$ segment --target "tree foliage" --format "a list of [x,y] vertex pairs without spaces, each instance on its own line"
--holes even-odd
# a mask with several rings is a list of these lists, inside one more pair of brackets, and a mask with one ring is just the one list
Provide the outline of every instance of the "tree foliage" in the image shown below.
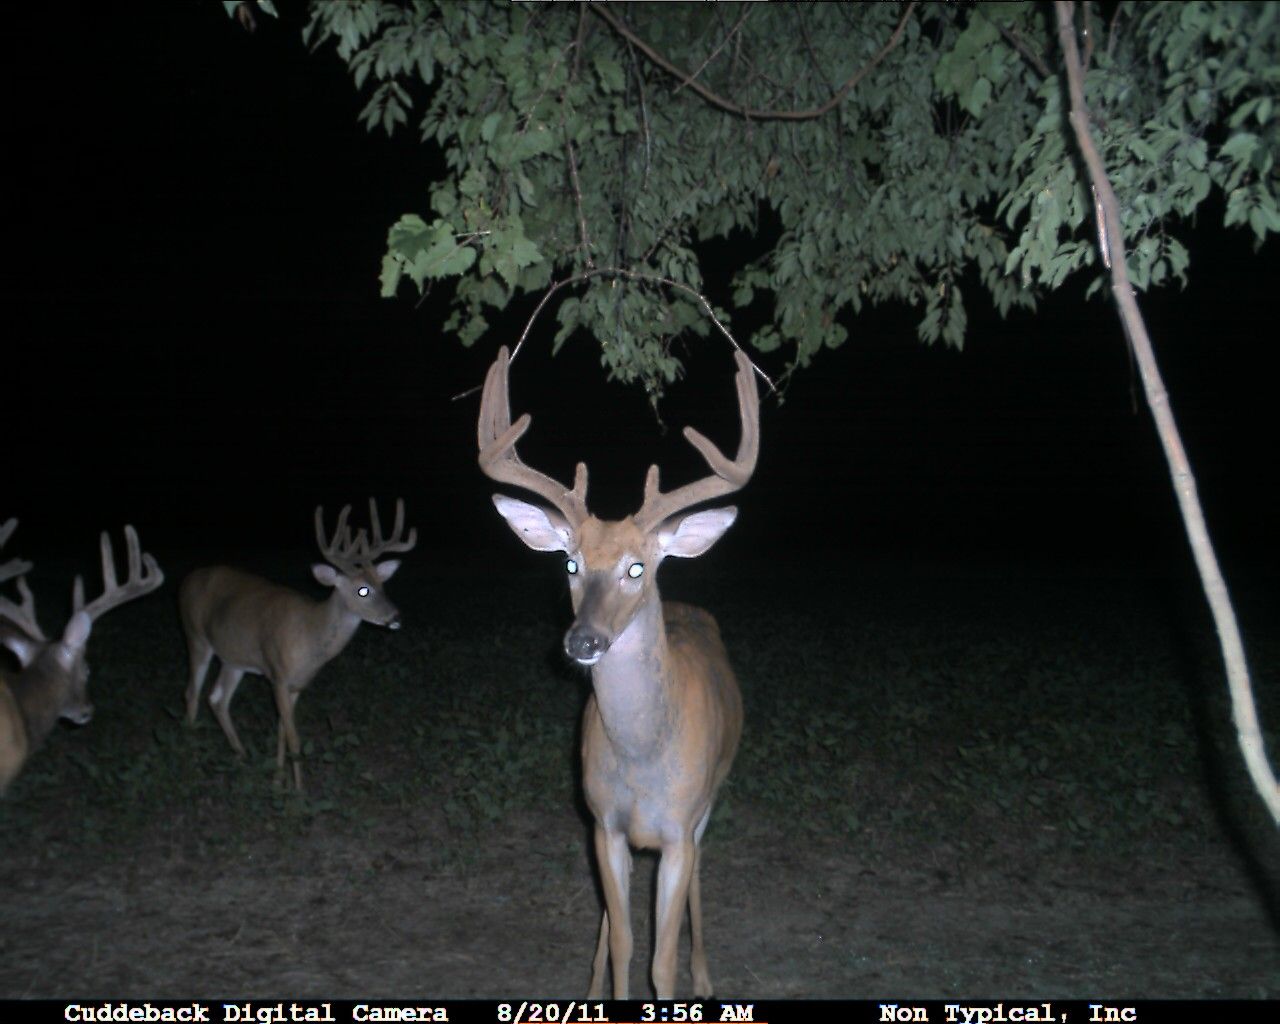
[[[557,285],[555,347],[580,329],[597,339],[611,374],[657,392],[680,371],[673,340],[711,329],[698,297],[708,291],[703,268],[728,266],[732,274],[708,296],[724,321],[751,311],[756,349],[785,349],[792,368],[846,341],[849,319],[867,304],[901,301],[919,309],[918,337],[960,347],[967,325],[962,283],[978,285],[1002,314],[1082,271],[1101,285],[1106,273],[1096,262],[1094,202],[1064,115],[1068,107],[1051,11],[1037,4],[566,4],[317,0],[303,36],[315,48],[332,44],[369,98],[362,117],[371,130],[415,130],[443,152],[447,175],[428,184],[427,203],[392,224],[380,277],[384,296],[451,281],[454,306],[444,330],[471,345],[521,296],[541,296]],[[1216,189],[1225,196],[1226,224],[1245,227],[1257,244],[1277,230],[1275,93],[1280,70],[1280,10],[1268,3],[1086,4],[1088,105],[1122,210],[1129,274],[1139,289],[1185,281],[1191,256],[1177,235]]]

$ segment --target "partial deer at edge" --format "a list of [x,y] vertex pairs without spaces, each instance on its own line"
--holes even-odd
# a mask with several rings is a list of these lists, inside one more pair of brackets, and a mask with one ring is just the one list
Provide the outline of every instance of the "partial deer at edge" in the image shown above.
[[347,521],[351,506],[342,508],[332,540],[326,540],[321,507],[315,510],[316,541],[327,562],[312,565],[314,579],[333,590],[328,600],[318,602],[281,585],[232,567],[218,566],[196,569],[183,580],[179,595],[180,614],[188,646],[190,673],[186,696],[186,721],[195,722],[202,687],[212,658],[217,655],[222,666],[209,697],[211,709],[234,750],[240,756],[246,754],[230,716],[230,703],[245,672],[265,676],[272,685],[278,714],[277,767],[283,773],[286,747],[293,764],[294,788],[302,792],[301,749],[294,713],[300,694],[322,668],[345,648],[362,621],[398,630],[401,617],[382,587],[401,565],[397,559],[374,564],[384,554],[409,551],[416,545],[416,529],[403,538],[404,502],[397,499],[395,525],[390,537],[383,539],[375,501],[370,499],[371,540],[363,528],[353,537]]
[[582,753],[586,799],[595,819],[595,847],[605,900],[589,992],[590,999],[603,996],[606,963],[611,963],[613,998],[628,998],[632,939],[629,898],[631,847],[659,849],[656,940],[651,976],[658,998],[674,997],[678,939],[687,899],[691,930],[691,964],[695,993],[702,998],[713,994],[703,941],[699,872],[700,845],[718,789],[728,773],[742,733],[742,699],[715,621],[705,610],[660,599],[654,576],[662,558],[703,555],[734,521],[737,508],[729,507],[684,513],[691,506],[739,490],[752,475],[758,454],[758,396],[749,361],[739,352],[736,357],[741,439],[736,458],[730,461],[701,433],[687,427],[684,434],[711,467],[713,475],[662,494],[656,465],[649,468],[641,510],[622,521],[602,521],[587,511],[587,467],[579,462],[572,490],[522,463],[513,447],[532,422],[527,413],[511,424],[508,390],[508,355],[504,347],[489,370],[483,393],[478,429],[480,469],[494,480],[524,488],[547,501],[552,509],[496,494],[493,502],[519,538],[536,551],[564,551],[575,620],[563,639],[566,655],[591,671],[593,691],[584,713]]
[[[16,577],[20,603],[0,595],[0,643],[14,654],[22,668],[15,676],[0,671],[0,795],[4,792],[29,758],[44,742],[60,717],[82,726],[90,720],[94,711],[87,692],[89,670],[85,660],[85,650],[94,621],[109,610],[158,588],[165,578],[152,556],[141,552],[137,535],[131,525],[125,527],[129,576],[125,584],[118,584],[109,534],[101,534],[101,551],[104,585],[103,595],[85,605],[82,579],[77,575],[73,587],[73,613],[59,639],[49,640],[38,625],[33,596],[24,579],[32,565],[16,558],[0,564],[0,583]],[[1,549],[18,523],[12,519],[0,526]]]

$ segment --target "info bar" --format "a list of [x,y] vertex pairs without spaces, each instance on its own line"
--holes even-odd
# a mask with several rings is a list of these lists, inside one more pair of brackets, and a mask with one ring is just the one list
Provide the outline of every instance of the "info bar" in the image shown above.
[[1189,1014],[1206,1015],[1235,1024],[1274,1023],[1280,1006],[1276,1001],[1175,1001],[1108,999],[1033,1000],[1003,999],[762,1000],[732,999],[645,1001],[512,999],[500,1000],[435,999],[368,1000],[262,999],[229,998],[180,1000],[150,999],[0,1000],[0,1018],[40,1022],[81,1022],[85,1024],[386,1024],[439,1021],[460,1024],[731,1024],[816,1024],[832,1020],[844,1024],[1161,1024],[1185,1021]]

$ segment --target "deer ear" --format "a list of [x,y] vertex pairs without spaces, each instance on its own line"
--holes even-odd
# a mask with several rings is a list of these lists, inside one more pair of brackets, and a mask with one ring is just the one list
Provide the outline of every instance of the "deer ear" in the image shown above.
[[64,630],[62,642],[70,647],[81,649],[86,645],[92,628],[92,620],[86,612],[80,610],[72,616]]
[[705,510],[670,519],[663,523],[658,532],[659,549],[662,557],[696,557],[706,552],[723,534],[736,519],[737,507],[731,506],[725,508]]
[[322,563],[316,563],[312,565],[312,572],[315,579],[323,585],[331,587],[336,585],[339,573],[332,566]]
[[497,509],[517,536],[530,548],[537,551],[555,551],[570,552],[574,544],[574,532],[567,522],[555,511],[498,494],[492,499]]
[[6,632],[0,635],[0,644],[10,650],[23,668],[29,666],[35,658],[42,645],[24,634]]
[[83,652],[89,638],[93,620],[85,611],[79,611],[72,616],[64,630],[63,635],[55,650],[57,660],[64,670],[70,670]]
[[380,582],[384,582],[390,578],[397,571],[401,564],[400,560],[392,559],[374,565],[374,572]]

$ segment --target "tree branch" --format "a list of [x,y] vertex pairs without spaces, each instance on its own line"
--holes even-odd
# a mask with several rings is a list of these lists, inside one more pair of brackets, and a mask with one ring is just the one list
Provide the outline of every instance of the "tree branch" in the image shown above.
[[1066,67],[1070,99],[1069,118],[1104,215],[1099,225],[1101,246],[1109,245],[1112,288],[1125,332],[1138,363],[1147,398],[1167,460],[1188,538],[1219,636],[1239,743],[1249,775],[1276,823],[1280,825],[1280,790],[1265,751],[1238,625],[1205,522],[1194,479],[1127,270],[1125,244],[1117,199],[1091,134],[1084,93],[1084,70],[1074,32],[1074,3],[1070,0],[1055,0],[1058,33]]
[[682,70],[632,32],[608,8],[590,3],[590,9],[622,37],[630,42],[654,63],[686,85],[710,104],[729,113],[753,120],[783,120],[796,121],[817,119],[829,112],[872,70],[898,45],[912,11],[917,4],[917,0],[911,0],[887,42],[868,62],[851,75],[829,99],[818,107],[806,110],[764,110],[745,107],[721,96],[695,80],[694,76]]
[[1044,78],[1049,78],[1051,74],[1049,67],[1040,55],[1033,51],[1015,30],[997,24],[996,27],[1005,40],[1018,51],[1029,64]]

